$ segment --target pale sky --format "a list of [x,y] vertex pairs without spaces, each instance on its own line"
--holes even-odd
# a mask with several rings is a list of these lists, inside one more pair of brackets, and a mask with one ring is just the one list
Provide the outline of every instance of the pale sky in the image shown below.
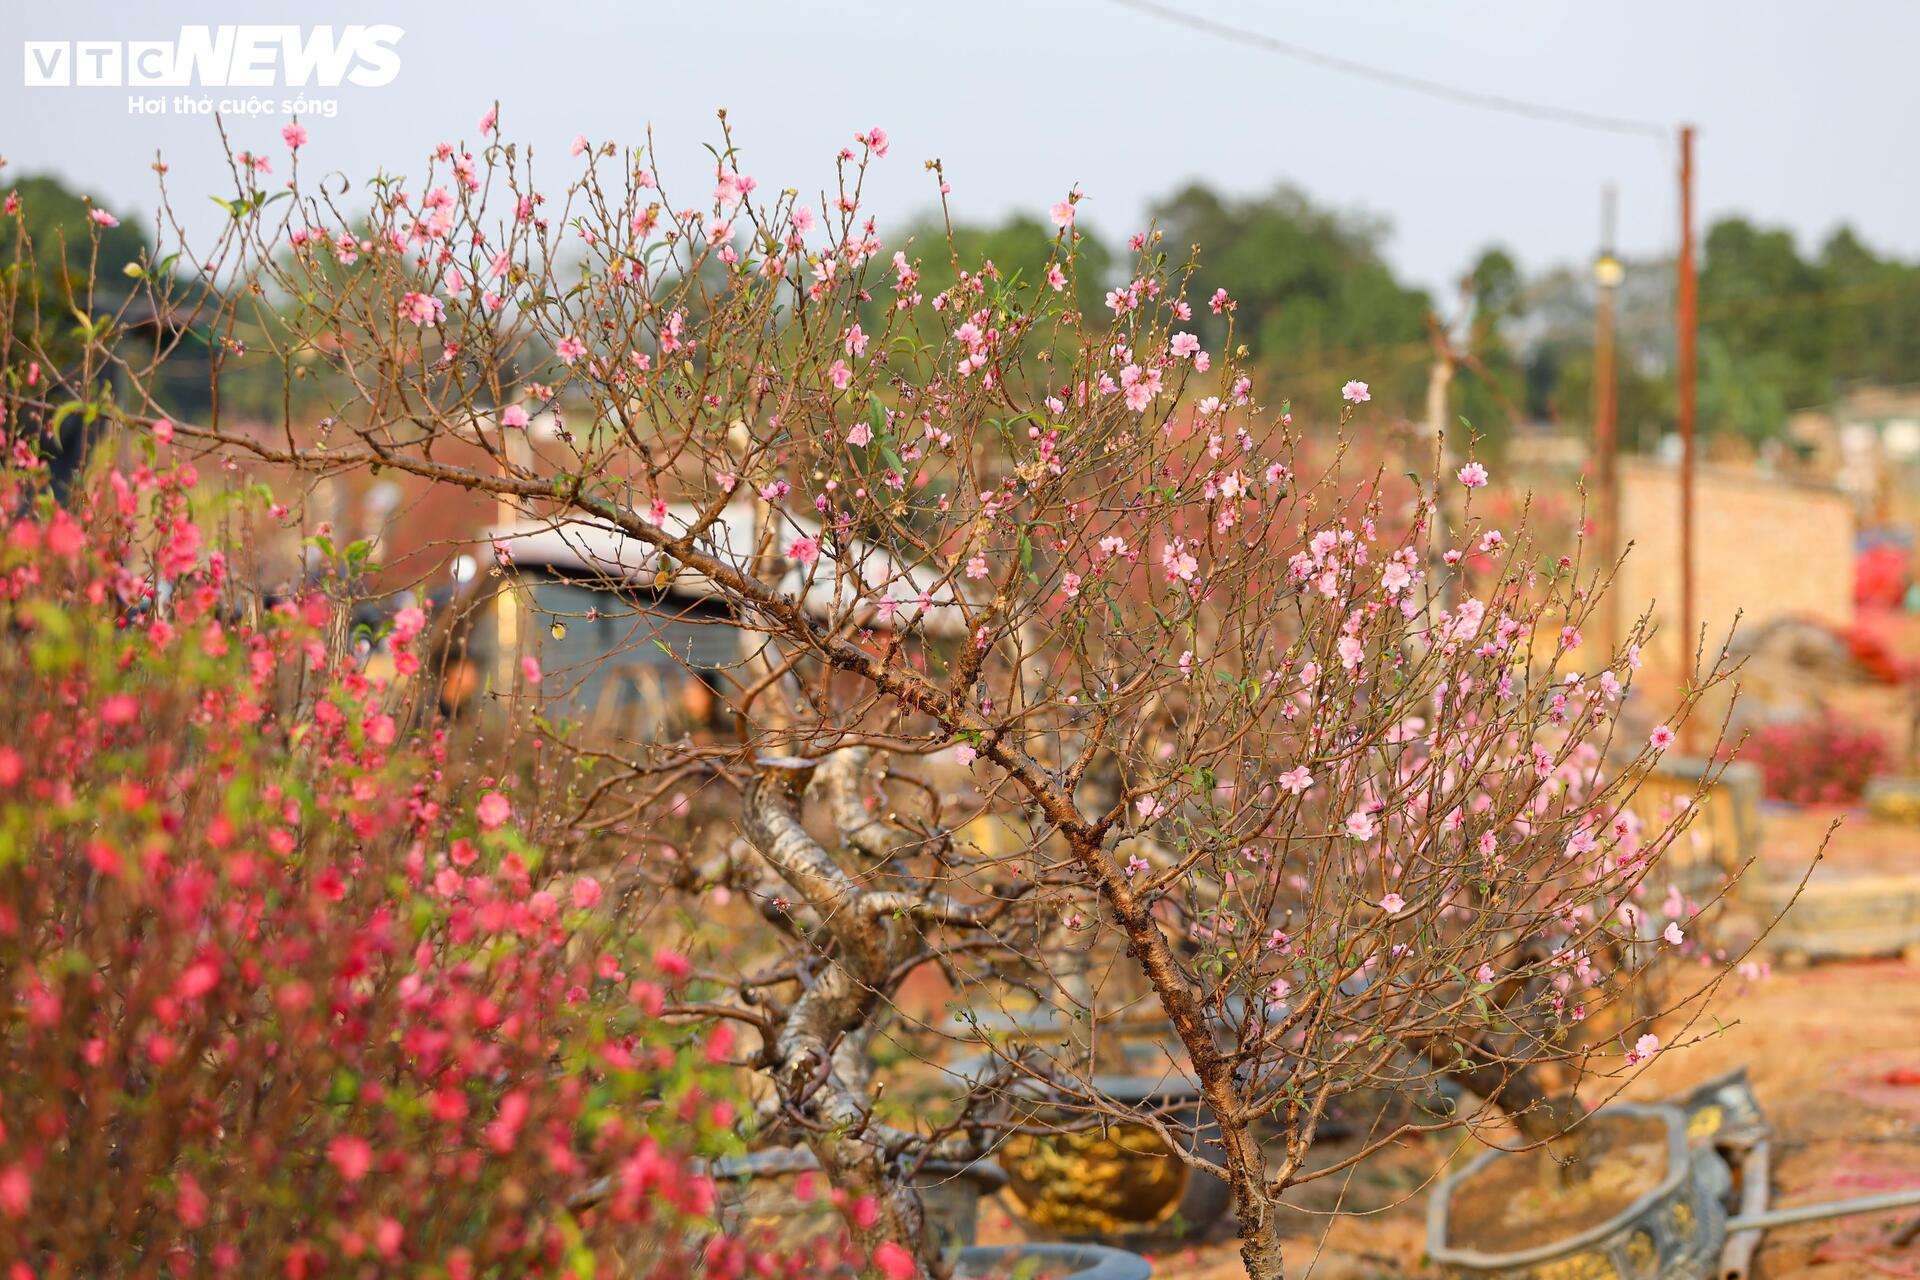
[[[565,147],[574,135],[629,141],[653,125],[667,174],[695,193],[718,106],[728,108],[748,171],[765,185],[817,190],[831,182],[833,152],[873,124],[889,131],[894,148],[868,185],[883,235],[933,200],[922,159],[944,159],[959,217],[984,221],[1020,208],[1040,215],[1075,182],[1085,189],[1084,221],[1115,238],[1139,228],[1148,203],[1192,177],[1239,195],[1291,181],[1322,202],[1379,214],[1393,224],[1388,256],[1412,280],[1441,288],[1488,242],[1508,244],[1530,268],[1592,255],[1603,183],[1619,183],[1622,247],[1629,253],[1670,252],[1677,239],[1673,144],[1506,117],[1353,78],[1168,23],[1108,0],[799,4],[738,0],[679,5],[569,0],[295,4],[274,0],[183,0],[141,5],[82,2],[9,6],[7,67],[0,75],[0,180],[50,169],[128,214],[152,208],[154,151],[164,152],[181,206],[210,221],[222,216],[205,196],[229,190],[207,119],[128,114],[128,88],[25,88],[25,40],[171,40],[185,23],[390,23],[402,27],[400,74],[386,87],[317,91],[339,101],[336,119],[308,119],[312,140],[301,162],[363,178],[381,164],[405,169],[440,139],[473,141],[485,105],[502,100],[506,135],[543,148],[549,182],[572,171]],[[1849,221],[1876,247],[1920,257],[1913,122],[1920,119],[1920,4],[1896,0],[1801,4],[1701,0],[1574,5],[1526,0],[1344,0],[1337,4],[1165,0],[1176,7],[1390,71],[1589,112],[1699,125],[1699,200],[1703,219],[1734,211],[1795,229],[1806,243]],[[284,158],[279,117],[231,120],[235,143]]]

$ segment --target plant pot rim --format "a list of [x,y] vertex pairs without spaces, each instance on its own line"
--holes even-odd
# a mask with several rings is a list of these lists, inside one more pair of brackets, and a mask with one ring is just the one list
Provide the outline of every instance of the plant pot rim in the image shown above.
[[[1154,1099],[1176,1104],[1198,1102],[1203,1098],[1200,1084],[1170,1066],[1160,1071],[1131,1073],[1095,1073],[1086,1080],[1090,1089],[1123,1103],[1137,1105]],[[1059,1092],[1038,1081],[1023,1080],[1014,1084],[1009,1091],[1032,1103],[1046,1103],[1057,1099]],[[957,1060],[947,1065],[944,1070],[963,1079],[993,1060],[991,1055],[981,1054]]]
[[1158,1099],[1178,1103],[1201,1100],[1202,1094],[1200,1086],[1180,1073],[1170,1071],[1157,1074],[1141,1074],[1099,1073],[1088,1078],[1091,1089],[1120,1101],[1137,1104]]
[[1586,1122],[1605,1116],[1655,1118],[1666,1124],[1668,1139],[1667,1168],[1662,1181],[1606,1220],[1563,1239],[1516,1252],[1493,1253],[1447,1244],[1448,1211],[1456,1188],[1494,1162],[1514,1154],[1497,1148],[1482,1154],[1457,1173],[1442,1179],[1435,1187],[1428,1211],[1427,1255],[1436,1262],[1487,1269],[1521,1267],[1555,1259],[1601,1241],[1659,1201],[1679,1190],[1693,1174],[1686,1113],[1678,1105],[1617,1103],[1588,1115]]
[[1730,1086],[1750,1086],[1748,1064],[1742,1064],[1693,1086],[1674,1104],[1685,1110]]
[[[774,1148],[738,1156],[722,1157],[705,1163],[704,1172],[717,1180],[725,1181],[822,1171],[817,1158],[805,1148]],[[918,1190],[934,1183],[962,1178],[980,1185],[982,1195],[993,1194],[1007,1183],[1007,1175],[994,1161],[984,1157],[973,1161],[928,1160],[920,1168],[920,1176],[913,1185]]]
[[[1042,1005],[1028,1010],[957,1011],[949,1016],[949,1023],[962,1032],[975,1030],[1016,1034],[1064,1032],[1078,1021],[1074,1016],[1055,1007]],[[1132,1031],[1165,1027],[1170,1030],[1172,1025],[1163,1015],[1149,1013],[1128,1017],[1103,1018],[1100,1025],[1113,1031]]]
[[[948,1021],[958,1033],[997,1032],[1019,1037],[1041,1034],[1064,1033],[1076,1023],[1076,1016],[1053,1006],[1043,1005],[1027,1010],[958,1011],[948,1016]],[[1145,1012],[1127,1016],[1118,1015],[1101,1019],[1100,1026],[1111,1033],[1130,1036],[1145,1032],[1175,1034],[1170,1019],[1162,1012]],[[1246,1000],[1239,996],[1229,996],[1226,1002],[1226,1014],[1231,1020],[1245,1017]]]
[[960,1251],[958,1258],[963,1267],[969,1260],[988,1266],[1005,1262],[1017,1263],[1023,1259],[1048,1260],[1080,1268],[1062,1280],[1150,1280],[1153,1265],[1142,1255],[1115,1247],[1095,1244],[1027,1242],[1003,1245],[971,1246]]

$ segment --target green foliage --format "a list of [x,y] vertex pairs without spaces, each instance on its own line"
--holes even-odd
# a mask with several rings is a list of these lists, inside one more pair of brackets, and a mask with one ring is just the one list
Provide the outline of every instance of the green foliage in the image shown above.
[[19,245],[32,245],[32,257],[10,255],[8,288],[17,289],[23,303],[43,316],[41,354],[64,366],[77,356],[87,338],[83,333],[68,332],[70,320],[89,327],[118,309],[131,293],[150,251],[145,233],[131,221],[105,227],[92,221],[89,201],[49,176],[29,176],[10,189],[17,200]]
[[[1700,421],[1702,430],[1761,439],[1777,433],[1793,410],[1829,403],[1851,385],[1920,382],[1920,265],[1878,255],[1847,227],[1834,232],[1816,253],[1803,255],[1790,232],[1731,217],[1712,224],[1704,237],[1700,281]],[[1193,243],[1207,247],[1194,296],[1203,301],[1217,282],[1233,282],[1235,340],[1282,380],[1360,378],[1370,381],[1376,404],[1395,413],[1420,414],[1431,356],[1427,325],[1434,308],[1428,294],[1399,280],[1381,252],[1387,227],[1377,220],[1325,209],[1290,187],[1256,199],[1232,200],[1196,182],[1152,210],[1169,260],[1180,261]],[[1484,249],[1466,274],[1455,340],[1470,358],[1455,374],[1447,416],[1471,419],[1494,455],[1519,421],[1548,422],[1583,431],[1591,423],[1594,292],[1585,267],[1560,266],[1529,276],[1506,249]],[[1674,424],[1672,263],[1656,259],[1631,263],[1617,306],[1617,411],[1623,445],[1647,447]],[[958,226],[953,234],[962,259],[990,258],[1008,280],[1034,287],[1043,271],[1055,232],[1032,217],[1015,217],[993,227]],[[1116,269],[1115,254],[1083,231],[1076,293],[1082,308],[1096,308]],[[932,291],[952,282],[943,228],[929,222],[914,233]],[[1223,343],[1229,318],[1197,307],[1193,325],[1211,348]]]
[[[992,263],[1006,284],[1026,289],[1044,288],[1044,278],[1059,231],[1030,216],[1016,215],[995,226],[956,225],[952,232],[952,248],[963,264]],[[1091,232],[1080,229],[1076,248],[1075,297],[1082,310],[1098,309],[1115,270],[1114,252]],[[948,250],[946,229],[938,220],[924,220],[911,229],[912,253],[922,260],[922,291],[930,297],[955,283],[952,252]]]
[[1701,278],[1701,421],[1706,429],[1734,432],[1756,439],[1777,433],[1790,410],[1829,403],[1851,383],[1900,384],[1920,379],[1920,265],[1878,257],[1846,227],[1834,233],[1816,255],[1803,257],[1790,231],[1759,227],[1735,217],[1714,224],[1707,232]]
[[1473,423],[1476,435],[1486,443],[1484,451],[1497,457],[1515,422],[1524,415],[1525,369],[1512,330],[1527,312],[1527,294],[1518,264],[1505,250],[1495,247],[1482,251],[1463,286],[1471,306],[1466,366],[1456,371],[1449,407],[1451,420],[1465,419]]
[[[1238,342],[1282,380],[1361,378],[1370,382],[1378,408],[1413,416],[1423,412],[1433,300],[1397,277],[1382,252],[1387,226],[1376,218],[1324,208],[1289,186],[1257,198],[1230,198],[1194,182],[1153,207],[1168,260],[1181,262],[1192,244],[1207,246],[1194,297],[1204,301],[1215,283],[1232,281],[1236,308],[1230,317],[1196,306],[1192,324],[1208,346],[1219,349],[1231,319]],[[1920,382],[1920,265],[1877,254],[1848,227],[1835,231],[1816,252],[1803,254],[1792,233],[1737,217],[1715,222],[1704,235],[1701,266],[1700,418],[1702,429],[1758,440],[1777,433],[1792,410],[1829,403],[1850,385]],[[1456,313],[1469,359],[1455,374],[1447,416],[1472,420],[1495,455],[1517,420],[1545,421],[1584,431],[1591,418],[1593,291],[1584,267],[1555,267],[1530,277],[1498,246],[1485,249],[1471,266]],[[51,176],[30,176],[17,183],[21,222],[38,256],[16,267],[22,292],[46,312],[98,318],[116,311],[146,282],[151,250],[146,232],[132,218],[110,228],[91,222],[89,200]],[[1624,445],[1647,445],[1673,425],[1671,262],[1631,262],[1619,305],[1618,416]],[[993,264],[993,297],[1047,292],[1045,273],[1062,233],[1042,219],[1020,213],[992,225],[962,224],[949,229],[936,216],[923,219],[908,231],[929,297],[953,284],[955,261]],[[295,367],[261,350],[243,348],[221,361],[222,401],[241,412],[271,412],[289,389],[297,402],[312,398],[327,369]],[[1071,291],[1080,310],[1098,312],[1108,288],[1123,281],[1123,256],[1084,226],[1076,229]],[[183,362],[183,383],[205,382],[206,344],[189,333],[166,365]],[[268,309],[302,309],[312,297],[259,300]],[[57,362],[80,342],[55,337],[45,352]]]
[[[1212,283],[1232,282],[1237,338],[1283,376],[1312,373],[1317,376],[1367,377],[1384,368],[1383,353],[1411,376],[1378,379],[1374,393],[1395,392],[1394,400],[1418,395],[1430,298],[1398,280],[1380,252],[1387,228],[1378,221],[1318,208],[1301,192],[1286,187],[1258,200],[1231,200],[1195,183],[1154,208],[1171,256],[1181,257],[1189,244],[1206,246],[1197,297],[1210,295]],[[1214,347],[1223,339],[1226,318],[1196,313],[1203,341]]]
[[[96,266],[102,288],[126,276],[126,267],[143,263],[150,245],[143,229],[130,220],[113,227],[98,227],[91,222],[89,201],[66,187],[56,177],[28,176],[10,188],[19,195],[23,225],[38,255],[35,274],[48,302],[84,304],[90,263]],[[94,259],[93,232],[98,231],[98,259]]]

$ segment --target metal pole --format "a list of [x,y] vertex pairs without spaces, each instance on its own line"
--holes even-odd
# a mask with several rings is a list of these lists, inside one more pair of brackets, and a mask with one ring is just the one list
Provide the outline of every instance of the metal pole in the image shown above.
[[1697,285],[1695,259],[1693,192],[1693,153],[1694,127],[1686,124],[1680,131],[1681,248],[1677,265],[1677,360],[1676,379],[1678,428],[1682,446],[1680,473],[1680,596],[1682,661],[1689,684],[1694,674],[1695,631],[1694,598],[1694,501],[1696,402]]
[[1727,1220],[1726,1227],[1729,1234],[1747,1231],[1763,1231],[1778,1227],[1839,1217],[1874,1213],[1920,1205],[1920,1187],[1907,1190],[1832,1202],[1776,1209],[1760,1213],[1738,1215]]
[[[1770,1140],[1760,1139],[1742,1155],[1740,1213],[1747,1218],[1767,1212],[1770,1193]],[[1762,1237],[1758,1229],[1731,1230],[1725,1238],[1720,1255],[1719,1272],[1720,1280],[1746,1280],[1752,1269],[1752,1259]]]

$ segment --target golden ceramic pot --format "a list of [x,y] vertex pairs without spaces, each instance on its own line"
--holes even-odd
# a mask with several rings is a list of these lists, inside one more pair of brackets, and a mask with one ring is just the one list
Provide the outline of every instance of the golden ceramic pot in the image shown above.
[[[1050,1134],[1016,1134],[1000,1147],[997,1160],[1009,1179],[1004,1197],[1029,1235],[1039,1239],[1096,1240],[1130,1247],[1161,1245],[1202,1236],[1218,1222],[1230,1203],[1227,1183],[1185,1163],[1150,1126],[1109,1122],[1088,1127],[1065,1128]],[[1095,1075],[1092,1088],[1133,1109],[1156,1112],[1170,1129],[1193,1131],[1201,1149],[1219,1133],[1193,1084],[1178,1076]],[[1031,1123],[1075,1124],[1085,1113],[1039,1099],[1025,1117]]]

